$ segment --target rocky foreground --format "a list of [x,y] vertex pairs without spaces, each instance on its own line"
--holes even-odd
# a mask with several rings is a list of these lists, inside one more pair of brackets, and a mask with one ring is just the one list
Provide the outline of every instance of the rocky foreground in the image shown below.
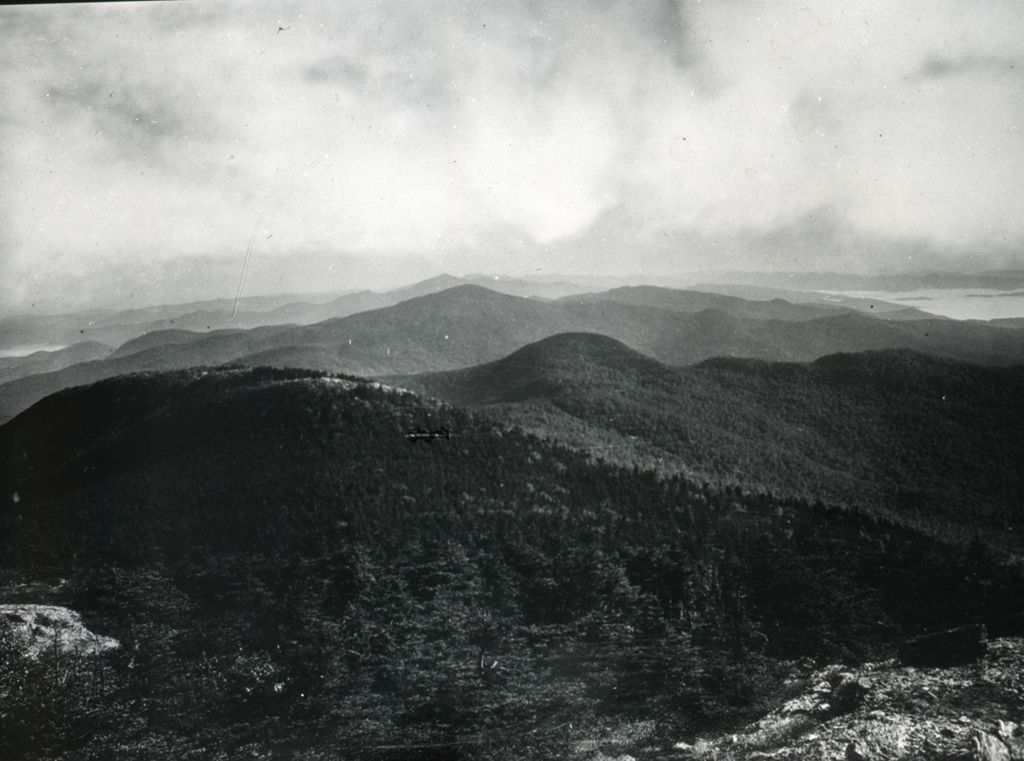
[[64,607],[52,605],[16,604],[0,604],[0,642],[31,660],[36,660],[46,653],[80,656],[96,655],[119,647],[119,643],[114,639],[91,632],[84,626],[79,613]]
[[661,759],[714,759],[718,761],[769,759],[800,761],[839,759],[846,761],[915,761],[919,759],[946,761],[1005,761],[1024,759],[1024,639],[999,639],[990,641],[985,655],[973,663],[943,668],[917,668],[892,661],[864,665],[855,669],[834,665],[816,672],[808,679],[792,680],[788,700],[774,711],[735,734],[713,738],[697,738],[678,744]]

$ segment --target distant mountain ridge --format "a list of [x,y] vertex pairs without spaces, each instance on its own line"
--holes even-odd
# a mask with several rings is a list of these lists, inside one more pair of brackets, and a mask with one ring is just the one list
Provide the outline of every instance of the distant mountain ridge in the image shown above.
[[509,295],[468,283],[440,290],[450,280],[444,279],[423,285],[428,294],[408,298],[393,305],[307,325],[277,325],[199,333],[158,331],[135,339],[118,349],[109,360],[77,365],[0,385],[0,421],[9,418],[52,391],[126,372],[222,364],[288,366],[372,376],[447,370],[494,361],[532,342],[566,331],[604,334],[669,365],[688,365],[716,356],[735,356],[777,361],[809,361],[830,353],[903,348],[975,362],[1004,365],[1024,362],[1024,329],[944,320],[886,321],[850,310],[838,310],[820,317],[821,305],[795,305],[784,301],[750,302],[735,298],[653,288],[627,289],[548,301]]
[[583,301],[606,300],[635,305],[652,307],[687,313],[695,313],[707,310],[718,310],[736,317],[762,320],[773,319],[788,321],[802,321],[849,312],[849,308],[836,304],[799,304],[776,297],[764,300],[753,300],[696,290],[684,290],[645,286],[619,287],[605,292],[566,297],[563,301]]
[[1003,290],[1024,287],[1024,270],[994,270],[981,272],[900,272],[888,274],[867,275],[833,272],[733,272],[717,273],[719,282],[747,285],[777,287],[800,290],[826,291],[902,291],[922,289],[977,288]]
[[97,341],[116,346],[149,332],[169,330],[209,331],[227,329],[242,329],[281,324],[310,324],[363,311],[391,306],[407,299],[439,292],[448,288],[469,284],[484,285],[490,289],[524,297],[555,298],[586,290],[575,283],[560,281],[541,281],[485,275],[458,277],[446,273],[430,279],[384,291],[360,290],[341,293],[284,294],[215,299],[179,304],[170,304],[119,310],[88,310],[75,313],[39,315],[23,314],[0,317],[0,349],[26,345],[69,344],[82,341]]
[[8,382],[26,376],[56,371],[72,365],[88,361],[104,359],[112,355],[114,349],[108,345],[93,341],[86,341],[73,344],[62,349],[50,351],[38,351],[24,356],[0,357],[0,383]]
[[870,314],[885,319],[941,319],[941,317],[904,304],[875,299],[861,298],[844,294],[827,293],[761,285],[757,285],[709,282],[691,285],[689,290],[732,296],[744,299],[765,301],[775,299],[781,299],[798,304],[818,304],[826,306],[843,307]]

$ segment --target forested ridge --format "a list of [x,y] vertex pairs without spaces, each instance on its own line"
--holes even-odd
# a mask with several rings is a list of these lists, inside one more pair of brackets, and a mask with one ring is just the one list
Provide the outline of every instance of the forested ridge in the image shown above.
[[426,394],[478,409],[493,417],[621,463],[686,474],[719,485],[825,501],[892,516],[965,543],[981,531],[992,542],[1019,549],[1024,538],[1024,410],[1024,367],[985,367],[901,350],[831,355],[810,363],[776,363],[734,358],[711,359],[689,368],[667,367],[607,337],[590,334],[564,334],[533,344],[499,361],[468,369],[393,379]]
[[[79,610],[90,629],[121,641],[117,653],[71,667],[57,657],[28,663],[3,647],[6,711],[0,734],[0,757],[102,758],[114,751],[148,759],[294,753],[298,758],[545,758],[570,756],[579,743],[640,727],[636,752],[715,727],[730,727],[765,710],[790,675],[821,660],[885,658],[905,634],[982,621],[995,633],[1018,631],[1024,584],[1019,565],[982,541],[949,544],[866,512],[603,462],[471,412],[375,384],[304,371],[213,369],[122,377],[50,397],[1,428],[0,568],[8,600],[17,601],[28,583],[50,585],[49,602]],[[444,429],[451,438],[411,442],[409,431]]]

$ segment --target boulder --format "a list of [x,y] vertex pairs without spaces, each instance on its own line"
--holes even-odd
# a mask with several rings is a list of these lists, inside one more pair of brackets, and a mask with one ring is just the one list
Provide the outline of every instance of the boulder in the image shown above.
[[973,749],[972,761],[1011,761],[1009,748],[998,738],[986,732],[977,731],[972,735]]
[[872,761],[873,755],[867,745],[861,740],[853,740],[846,745],[845,754],[846,761]]
[[77,612],[61,606],[24,604],[0,604],[0,633],[9,646],[13,646],[18,653],[32,660],[37,660],[46,653],[56,654],[95,655],[119,648],[119,644],[115,639],[96,634],[86,628]]
[[1006,721],[1000,720],[996,722],[996,734],[1007,747],[1011,761],[1024,761],[1024,727],[1012,721]]
[[982,658],[987,653],[987,633],[984,625],[969,625],[908,639],[899,650],[899,659],[903,665],[918,667],[946,667],[967,664]]
[[842,679],[833,689],[830,701],[833,712],[837,714],[845,714],[850,713],[860,708],[870,690],[870,685],[868,681],[851,674],[844,674]]

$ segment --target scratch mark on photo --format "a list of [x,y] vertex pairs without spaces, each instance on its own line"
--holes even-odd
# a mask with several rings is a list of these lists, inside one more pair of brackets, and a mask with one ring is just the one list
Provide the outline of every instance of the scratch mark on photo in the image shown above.
[[259,227],[270,207],[264,209],[253,228],[249,240],[243,265],[242,271],[231,318],[232,322],[236,318],[238,309],[239,300],[243,289],[252,249],[255,237]]

